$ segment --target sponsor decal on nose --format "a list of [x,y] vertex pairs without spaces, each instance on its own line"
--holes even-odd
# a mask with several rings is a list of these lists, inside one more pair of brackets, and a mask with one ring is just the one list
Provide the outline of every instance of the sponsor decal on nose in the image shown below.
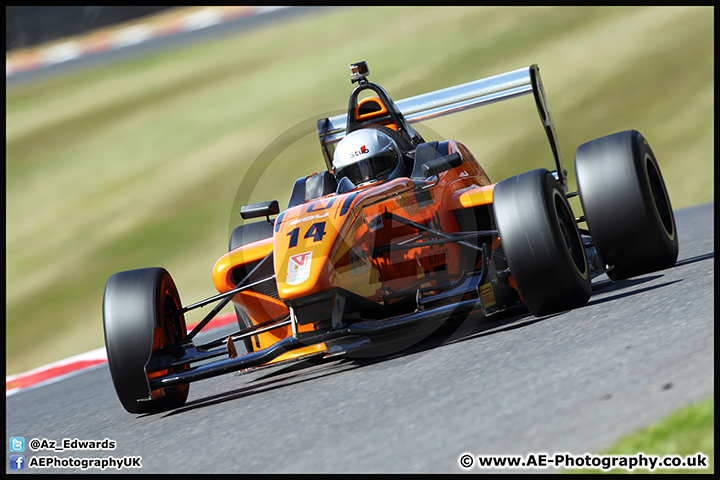
[[309,278],[312,254],[312,252],[305,252],[303,253],[291,256],[289,260],[287,272],[286,283],[290,285],[297,285],[305,281]]

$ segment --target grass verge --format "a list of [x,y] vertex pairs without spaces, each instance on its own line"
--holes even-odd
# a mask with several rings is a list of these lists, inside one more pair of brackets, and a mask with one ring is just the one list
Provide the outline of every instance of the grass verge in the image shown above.
[[[654,469],[653,473],[682,474],[693,473],[714,474],[714,396],[704,401],[680,409],[661,421],[639,431],[622,438],[599,455],[635,455],[641,452],[646,456],[652,455],[660,457],[694,457],[698,452],[708,456],[708,468],[670,468]],[[601,473],[628,473],[627,469],[616,469],[604,471],[600,469],[569,469],[562,472],[571,474],[584,473],[596,474]],[[631,473],[651,473],[648,468],[635,468]]]

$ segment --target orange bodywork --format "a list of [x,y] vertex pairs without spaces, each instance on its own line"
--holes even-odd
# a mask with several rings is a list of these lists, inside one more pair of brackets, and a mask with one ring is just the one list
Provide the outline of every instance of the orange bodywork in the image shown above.
[[[213,271],[213,283],[222,294],[234,288],[233,271],[241,267],[245,273],[269,254],[273,254],[272,270],[277,288],[277,297],[249,290],[236,294],[232,300],[245,310],[255,325],[290,314],[288,306],[298,300],[339,288],[380,305],[385,305],[384,294],[429,286],[440,282],[458,278],[463,271],[476,265],[468,265],[465,249],[453,242],[376,253],[378,247],[417,241],[419,235],[417,229],[387,220],[390,213],[443,232],[460,232],[454,210],[491,206],[494,185],[469,151],[460,143],[448,141],[448,154],[459,152],[464,160],[461,165],[441,173],[435,178],[421,181],[405,177],[359,187],[347,193],[327,195],[287,209],[276,218],[273,238],[258,241],[233,249],[218,260]],[[255,336],[253,342],[257,348],[265,348],[293,334],[288,325]],[[297,325],[300,333],[313,330],[312,324]],[[311,345],[304,354],[322,348]]]
[[387,107],[383,103],[380,98],[373,96],[372,97],[368,97],[358,102],[356,109],[355,118],[358,120],[364,120],[370,118],[379,116],[388,113]]

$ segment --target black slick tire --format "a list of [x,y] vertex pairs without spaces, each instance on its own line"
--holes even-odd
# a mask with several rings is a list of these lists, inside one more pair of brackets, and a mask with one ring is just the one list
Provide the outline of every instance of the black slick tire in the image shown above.
[[563,189],[551,173],[544,169],[538,169],[509,178],[497,184],[494,190],[493,209],[501,244],[513,278],[524,303],[534,316],[542,316],[578,307],[586,303],[590,297],[591,285],[588,262],[581,236]]
[[185,404],[190,384],[169,387],[159,391],[151,392],[147,372],[148,364],[159,349],[180,343],[187,335],[184,315],[166,318],[164,314],[181,309],[181,302],[174,282],[166,270],[161,268],[147,268],[120,272],[111,276],[106,283],[103,300],[103,320],[105,341],[110,372],[116,392],[124,408],[132,414],[153,413],[177,408]]
[[645,138],[637,130],[628,130],[596,139],[578,146],[575,155],[575,167],[579,193],[588,228],[601,260],[611,268],[606,274],[614,281],[673,267],[678,257],[678,240],[676,224],[669,197],[655,156]]

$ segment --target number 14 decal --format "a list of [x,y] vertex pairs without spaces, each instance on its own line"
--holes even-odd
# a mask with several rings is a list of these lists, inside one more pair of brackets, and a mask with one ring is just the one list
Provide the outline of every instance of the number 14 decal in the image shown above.
[[[304,239],[308,239],[312,238],[314,242],[320,242],[326,233],[325,230],[325,226],[326,222],[320,222],[316,223],[313,223],[303,237]],[[300,227],[297,227],[291,231],[286,235],[290,237],[289,248],[293,248],[297,246],[300,232]]]

